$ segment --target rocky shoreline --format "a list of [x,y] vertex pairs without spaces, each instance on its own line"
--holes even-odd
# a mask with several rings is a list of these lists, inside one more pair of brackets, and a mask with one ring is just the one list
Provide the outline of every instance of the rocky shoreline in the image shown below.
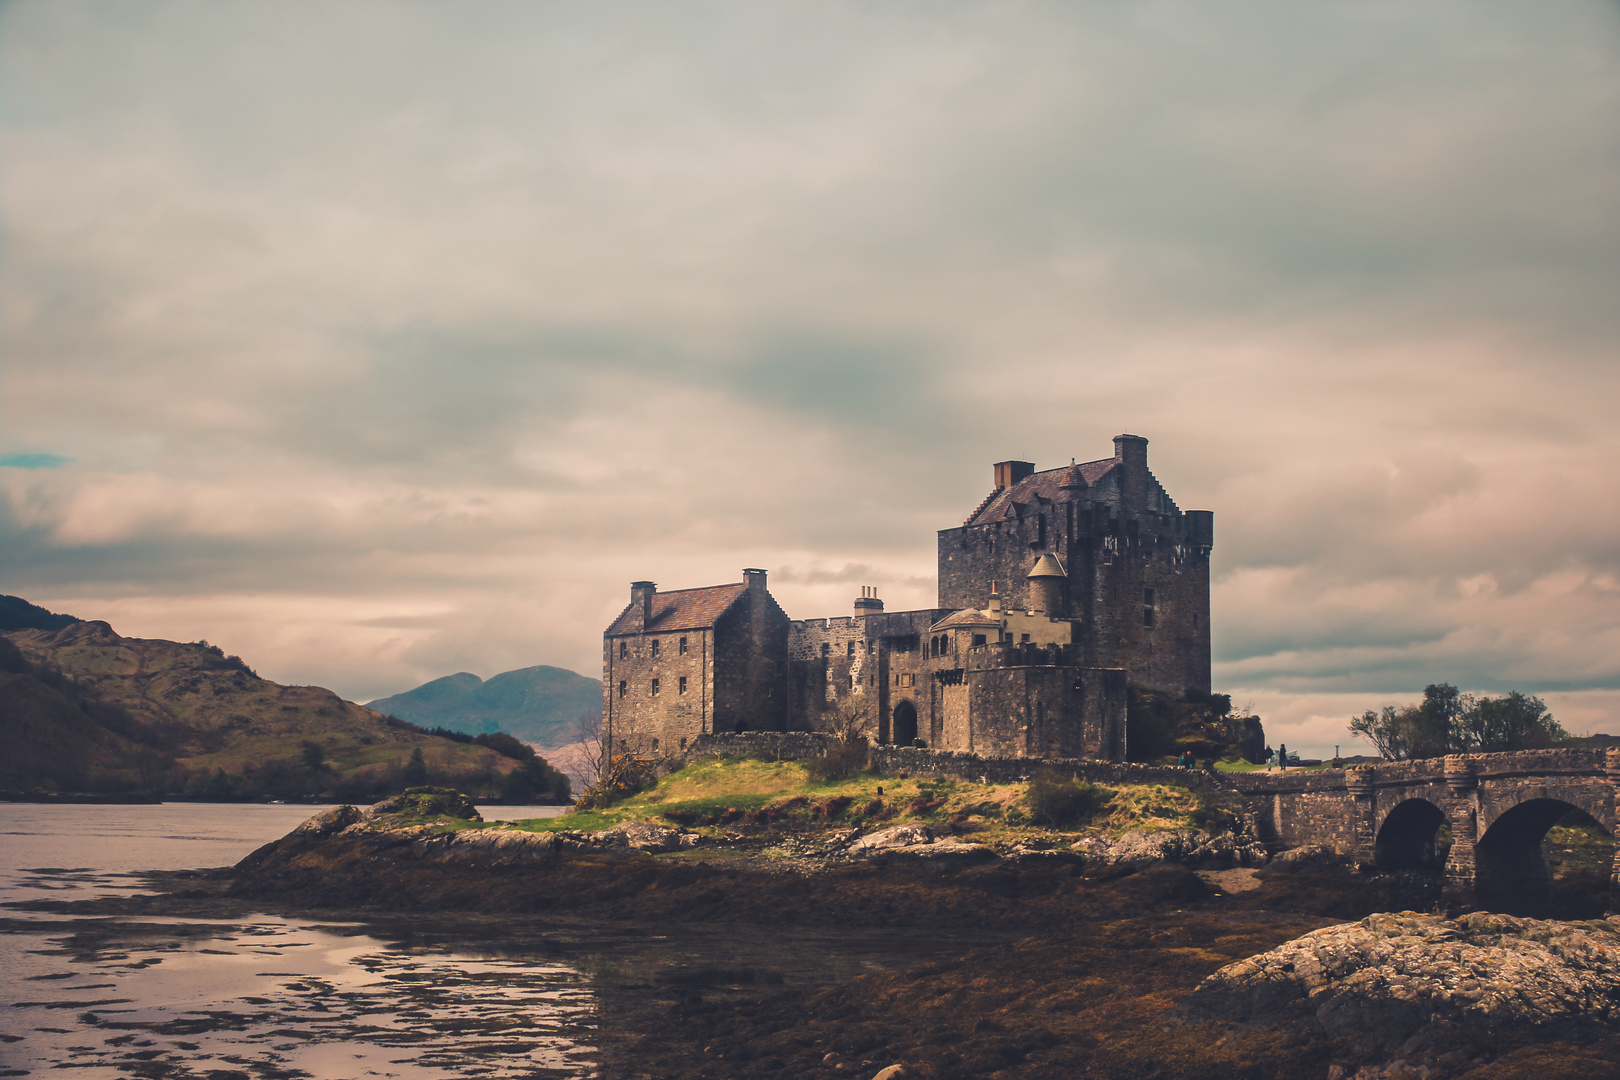
[[[745,936],[780,927],[1005,934],[1010,943],[831,985],[728,984],[723,972],[705,984],[616,986],[603,1013],[604,1076],[735,1077],[871,1075],[898,1063],[914,1078],[1085,1076],[1138,1077],[1527,1078],[1620,1076],[1620,1001],[1616,997],[1615,928],[1478,914],[1418,915],[1439,904],[1439,883],[1421,874],[1360,876],[1323,852],[1299,851],[1273,860],[1244,837],[1176,829],[1054,846],[977,844],[912,825],[789,836],[705,836],[638,821],[599,831],[528,832],[511,826],[464,827],[473,809],[389,803],[328,811],[243,860],[215,886],[238,900],[327,913],[491,918],[596,920],[617,925],[732,927]],[[1515,957],[1514,977],[1525,989],[1507,1023],[1506,997],[1472,999],[1462,967],[1509,971],[1489,950]]]

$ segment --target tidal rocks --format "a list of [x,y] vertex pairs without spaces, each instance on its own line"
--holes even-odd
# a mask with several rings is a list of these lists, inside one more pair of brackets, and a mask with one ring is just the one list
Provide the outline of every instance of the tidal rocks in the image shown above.
[[958,864],[994,860],[997,856],[993,850],[981,845],[965,843],[953,839],[937,840],[926,826],[904,825],[893,827],[856,838],[843,851],[850,859],[890,861],[925,861],[942,864]]
[[1162,862],[1171,862],[1194,866],[1262,866],[1268,858],[1264,846],[1250,836],[1228,833],[1211,834],[1196,830],[1130,830],[1111,842],[1100,837],[1089,837],[1072,844],[1070,850],[1084,857],[1088,864],[1138,870]]
[[1606,922],[1566,923],[1473,912],[1453,920],[1406,912],[1374,914],[1357,922],[1320,929],[1267,952],[1225,967],[1205,979],[1178,1010],[1178,1022],[1223,1021],[1270,1027],[1313,1028],[1345,1048],[1391,1056],[1440,1076],[1487,1047],[1546,1038],[1571,1039],[1620,1029],[1620,928]]

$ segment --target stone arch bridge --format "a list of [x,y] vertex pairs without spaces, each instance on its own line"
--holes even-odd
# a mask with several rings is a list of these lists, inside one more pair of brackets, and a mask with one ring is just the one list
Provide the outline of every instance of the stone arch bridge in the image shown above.
[[[1243,774],[1233,778],[1255,812],[1265,839],[1281,847],[1323,844],[1366,868],[1399,869],[1437,867],[1441,824],[1450,825],[1451,845],[1444,862],[1448,893],[1456,894],[1545,891],[1551,883],[1541,844],[1548,829],[1572,808],[1583,811],[1614,837],[1620,773],[1620,748],[1604,750],[1560,749],[1465,755],[1330,770]],[[1610,871],[1611,892],[1620,897],[1620,853]]]

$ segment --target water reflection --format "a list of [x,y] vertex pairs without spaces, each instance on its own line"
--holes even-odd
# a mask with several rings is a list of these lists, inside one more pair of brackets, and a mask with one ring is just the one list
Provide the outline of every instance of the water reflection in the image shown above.
[[147,887],[141,871],[231,864],[321,808],[302,806],[41,806],[0,804],[0,899],[10,911],[0,923],[0,960],[7,1007],[0,1023],[0,1063],[6,1076],[67,1067],[78,1077],[207,1078],[581,1076],[595,1059],[588,1020],[594,1003],[586,975],[551,956],[490,957],[445,943],[402,945],[371,936],[363,926],[256,915],[246,920],[74,916],[58,902],[124,896]]

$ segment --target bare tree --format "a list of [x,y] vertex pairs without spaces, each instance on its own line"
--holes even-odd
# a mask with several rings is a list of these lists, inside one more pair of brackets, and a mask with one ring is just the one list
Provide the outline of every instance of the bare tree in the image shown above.
[[565,769],[581,791],[599,787],[608,769],[609,757],[603,718],[599,711],[589,710],[577,717],[574,725],[572,750],[564,764]]

